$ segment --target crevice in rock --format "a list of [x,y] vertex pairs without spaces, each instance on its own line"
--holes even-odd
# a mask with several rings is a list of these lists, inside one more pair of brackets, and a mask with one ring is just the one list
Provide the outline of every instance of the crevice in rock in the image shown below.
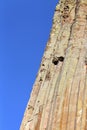
[[51,76],[50,72],[47,72],[46,76],[46,80],[50,80]]
[[60,62],[58,61],[63,62],[64,61],[64,57],[62,56],[58,57],[53,57],[52,63],[55,65],[56,65]]
[[53,57],[52,63],[55,65],[57,65],[59,61],[58,58],[59,57]]
[[42,77],[41,76],[39,81],[41,81],[39,82],[43,81]]
[[65,61],[64,60],[64,58],[65,57],[62,56],[58,57],[58,60],[61,62]]

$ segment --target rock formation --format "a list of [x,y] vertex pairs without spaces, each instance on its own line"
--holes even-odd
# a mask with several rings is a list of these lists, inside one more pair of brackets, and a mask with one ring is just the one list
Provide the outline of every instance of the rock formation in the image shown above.
[[49,40],[46,47],[42,60],[38,74],[32,91],[31,96],[26,109],[20,129],[21,130],[87,130],[87,0],[60,0],[58,5],[56,7],[54,16],[53,20],[53,24]]

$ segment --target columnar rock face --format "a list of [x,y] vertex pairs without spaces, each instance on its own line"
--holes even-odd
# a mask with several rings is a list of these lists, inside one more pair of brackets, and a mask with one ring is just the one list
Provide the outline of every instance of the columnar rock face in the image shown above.
[[46,47],[42,60],[40,68],[34,85],[29,102],[28,103],[24,116],[20,129],[21,130],[87,130],[87,0],[60,0],[59,4],[56,7],[54,16],[53,20],[53,24],[49,40]]

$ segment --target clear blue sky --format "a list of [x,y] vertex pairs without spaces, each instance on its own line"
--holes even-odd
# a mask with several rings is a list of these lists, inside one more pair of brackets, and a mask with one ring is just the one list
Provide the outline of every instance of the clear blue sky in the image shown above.
[[49,35],[52,24],[52,19],[54,12],[55,7],[58,1],[58,0],[28,0],[0,0],[0,130],[19,130],[20,124],[26,107],[33,84],[35,80],[36,75],[38,71],[41,60]]

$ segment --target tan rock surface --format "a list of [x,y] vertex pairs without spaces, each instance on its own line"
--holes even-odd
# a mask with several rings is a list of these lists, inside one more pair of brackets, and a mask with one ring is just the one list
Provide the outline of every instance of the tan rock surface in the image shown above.
[[56,7],[54,16],[53,20],[53,24],[48,43],[44,53],[39,71],[32,91],[31,96],[26,109],[23,120],[21,125],[20,130],[87,130],[87,0],[60,0],[59,4]]

